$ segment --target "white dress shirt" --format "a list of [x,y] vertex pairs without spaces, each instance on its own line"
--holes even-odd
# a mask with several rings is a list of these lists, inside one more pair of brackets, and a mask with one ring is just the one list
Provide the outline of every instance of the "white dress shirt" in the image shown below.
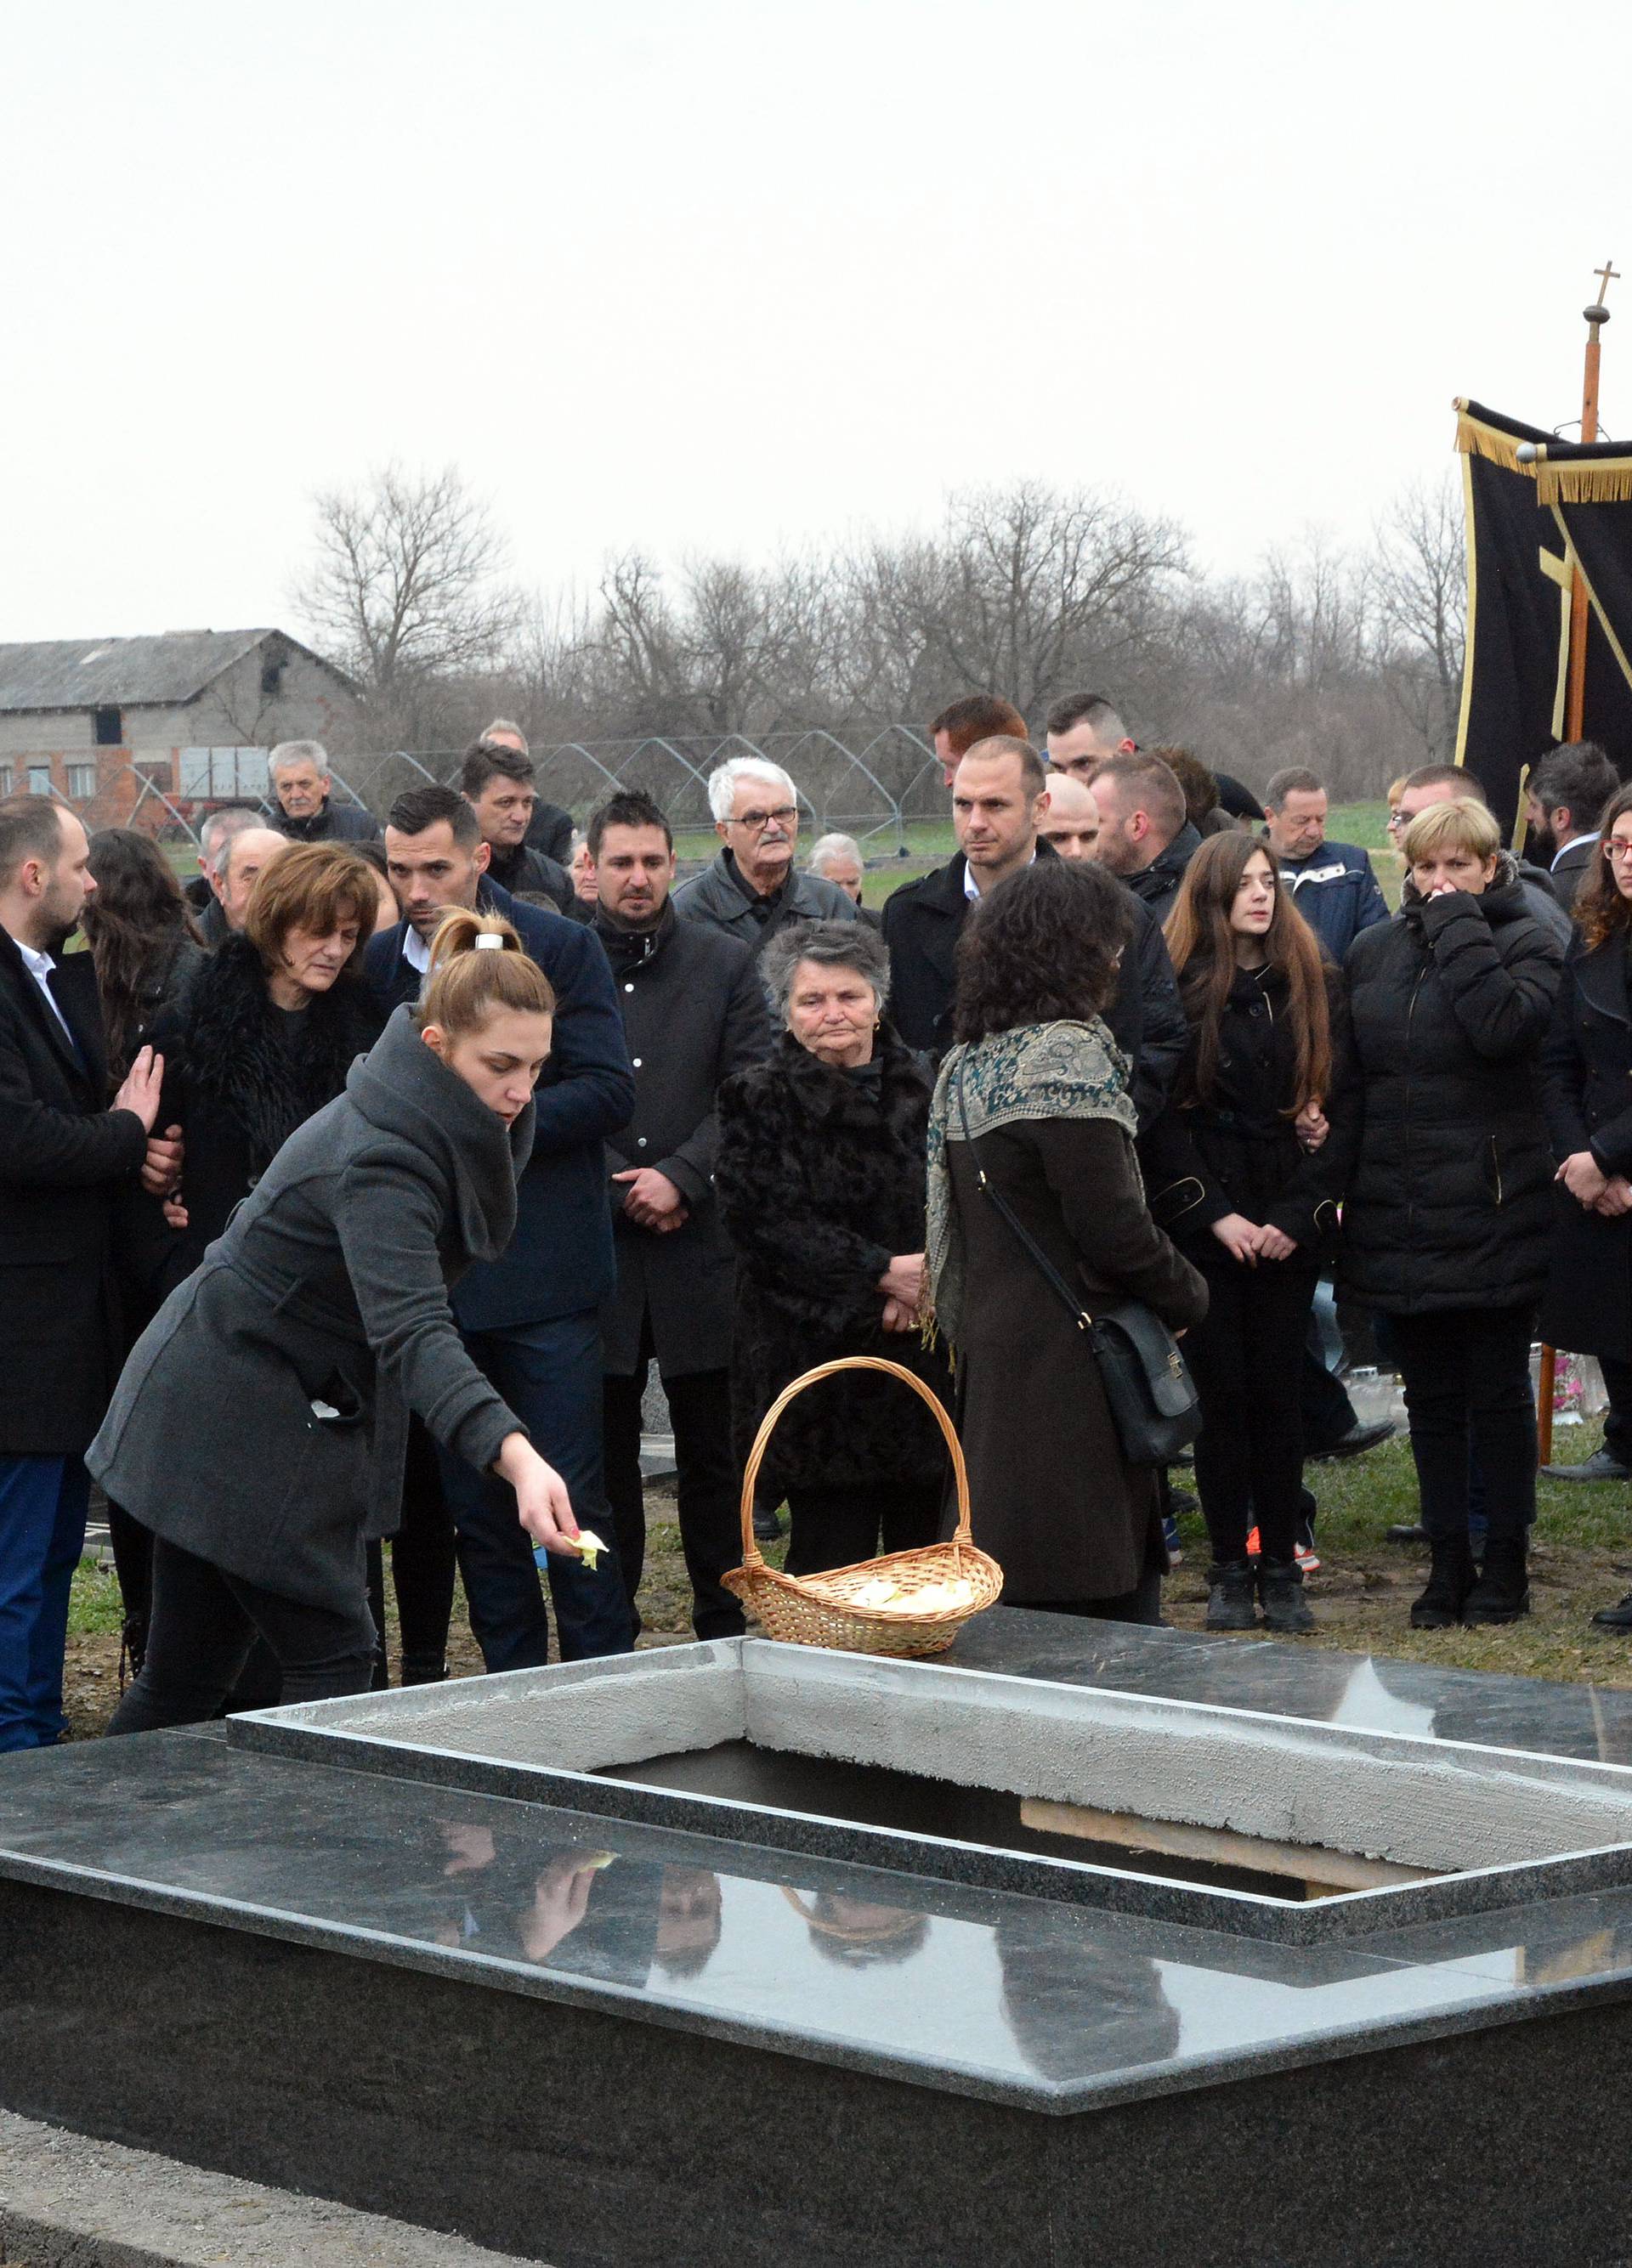
[[79,1052],[78,1044],[49,985],[48,980],[57,965],[50,954],[33,949],[18,939],[14,939],[25,964],[35,980],[55,1020],[67,1037],[76,1054]]

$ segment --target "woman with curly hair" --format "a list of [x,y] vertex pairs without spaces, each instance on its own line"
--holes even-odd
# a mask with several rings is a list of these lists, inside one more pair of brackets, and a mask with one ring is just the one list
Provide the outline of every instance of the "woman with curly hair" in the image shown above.
[[[1333,1025],[1340,1012],[1340,980],[1281,884],[1278,859],[1269,847],[1238,830],[1207,840],[1189,865],[1165,931],[1192,1039],[1168,1111],[1146,1139],[1153,1211],[1209,1284],[1209,1310],[1185,1348],[1205,1419],[1195,1449],[1197,1488],[1212,1548],[1207,1628],[1251,1630],[1259,1600],[1270,1628],[1296,1633],[1313,1627],[1296,1553],[1303,1448],[1296,1381],[1326,1236],[1335,1223],[1335,1207],[1315,1177],[1315,1156],[1340,1104],[1332,1090]],[[1262,1548],[1256,1569],[1248,1557],[1248,1535],[1256,1521]]]
[[1197,1323],[1206,1310],[1206,1283],[1150,1219],[1135,1158],[1128,1066],[1103,1020],[1134,924],[1125,889],[1094,863],[1041,858],[991,889],[959,939],[955,1044],[943,1063],[930,1115],[928,1263],[935,1320],[955,1351],[960,1431],[969,1467],[975,1542],[1004,1568],[1006,1603],[1146,1623],[1159,1620],[1160,1580],[1166,1567],[1155,1469],[1126,1462],[1098,1373],[1082,1335],[986,1189],[994,1188],[1089,1311],[1138,1299],[1176,1331]]
[[[1546,1344],[1599,1358],[1614,1411],[1632,1405],[1632,788],[1624,788],[1604,807],[1592,863],[1573,907],[1580,932],[1571,944],[1541,1063],[1542,1101],[1557,1169],[1556,1221],[1539,1328]],[[1602,1627],[1632,1631],[1632,1594],[1592,1617]]]

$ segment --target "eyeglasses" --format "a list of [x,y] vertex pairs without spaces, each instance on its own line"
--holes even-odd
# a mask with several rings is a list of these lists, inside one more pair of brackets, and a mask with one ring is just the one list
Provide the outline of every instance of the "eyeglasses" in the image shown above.
[[735,818],[732,822],[757,834],[773,823],[786,827],[797,820],[797,805],[787,804],[768,811],[750,810]]
[[1632,839],[1610,837],[1602,843],[1603,855],[1613,862],[1622,862],[1632,858]]

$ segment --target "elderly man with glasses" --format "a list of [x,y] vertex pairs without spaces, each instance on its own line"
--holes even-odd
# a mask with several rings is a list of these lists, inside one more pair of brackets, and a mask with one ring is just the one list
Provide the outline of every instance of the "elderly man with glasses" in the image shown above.
[[797,922],[813,919],[857,919],[858,907],[841,887],[820,876],[795,871],[794,864],[799,822],[797,791],[788,773],[761,758],[732,758],[712,772],[708,784],[709,802],[722,849],[709,866],[673,892],[672,902],[678,917],[714,926],[746,943],[757,955],[779,932]]

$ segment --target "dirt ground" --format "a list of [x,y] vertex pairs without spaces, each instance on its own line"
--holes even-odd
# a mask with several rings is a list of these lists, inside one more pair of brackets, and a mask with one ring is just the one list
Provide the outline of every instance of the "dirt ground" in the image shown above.
[[[1522,1623],[1504,1628],[1419,1634],[1407,1627],[1408,1605],[1425,1578],[1426,1549],[1388,1543],[1388,1525],[1414,1520],[1418,1506],[1408,1447],[1402,1436],[1361,1459],[1308,1467],[1307,1478],[1321,1506],[1316,1537],[1323,1565],[1307,1587],[1318,1630],[1296,1643],[1608,1687],[1632,1687],[1632,1638],[1599,1632],[1590,1624],[1591,1612],[1632,1591],[1632,1490],[1624,1484],[1541,1482],[1532,1551],[1532,1612]],[[93,1736],[104,1730],[119,1692],[118,1598],[112,1574],[86,1566],[78,1580],[67,1663],[67,1706],[74,1737]],[[655,1489],[648,1492],[648,1557],[639,1602],[648,1644],[690,1635],[690,1599],[670,1495]],[[1181,1516],[1182,1562],[1165,1587],[1164,1615],[1176,1628],[1200,1629],[1205,1613],[1207,1543],[1198,1515]],[[478,1675],[483,1665],[458,1601],[449,1657],[455,1675]],[[1559,1434],[1556,1454],[1561,1462],[1579,1462],[1599,1444],[1599,1428],[1590,1425]]]

